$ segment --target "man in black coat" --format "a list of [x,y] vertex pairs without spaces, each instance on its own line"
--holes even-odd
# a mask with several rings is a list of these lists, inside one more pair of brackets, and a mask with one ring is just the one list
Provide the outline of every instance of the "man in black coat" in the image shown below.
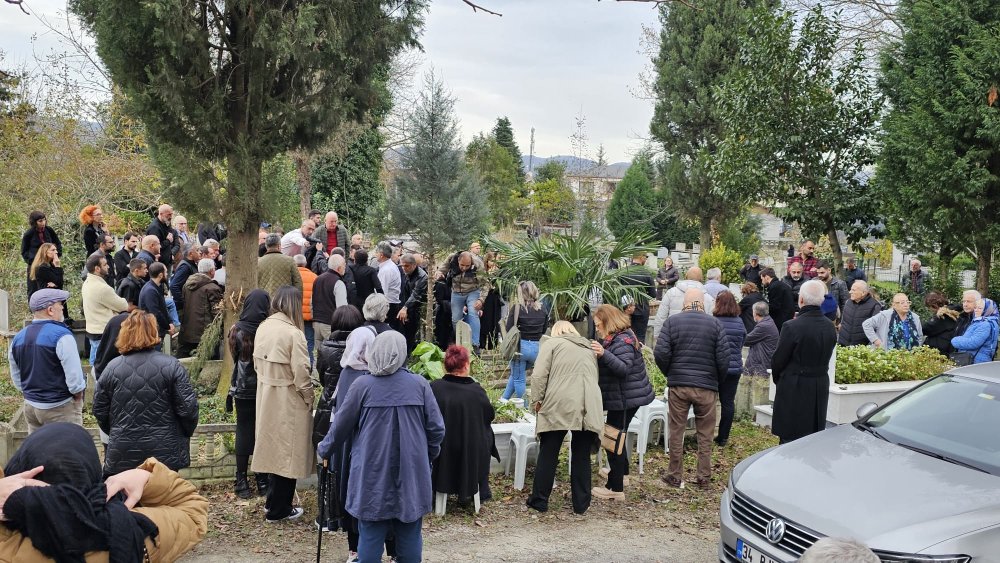
[[854,282],[849,292],[849,298],[845,304],[843,309],[837,343],[843,346],[870,345],[861,323],[882,311],[882,305],[872,296],[867,282],[859,280]]
[[800,312],[797,318],[787,323],[787,329],[780,332],[777,348],[772,358],[771,369],[776,391],[773,407],[772,433],[779,437],[780,443],[786,443],[825,429],[830,381],[828,369],[837,339],[837,333],[832,321],[823,315],[820,308],[826,292],[822,282],[811,280],[802,285],[799,300]]
[[760,274],[762,270],[762,266],[760,265],[758,255],[750,255],[748,262],[743,266],[739,272],[739,274],[744,282],[754,283],[759,288],[761,285],[761,279]]
[[356,294],[351,304],[355,305],[359,310],[363,310],[364,303],[368,296],[374,293],[384,293],[378,277],[378,271],[374,268],[368,265],[368,254],[363,250],[357,250],[355,253],[354,263],[351,267],[356,288]]
[[139,295],[145,283],[144,278],[148,276],[148,266],[141,258],[134,258],[128,265],[129,274],[120,282],[116,293],[121,297],[125,298],[129,305],[128,312],[138,307]]
[[424,307],[427,301],[427,293],[428,275],[417,264],[415,258],[412,254],[408,253],[401,256],[400,263],[405,275],[406,282],[403,286],[400,298],[402,305],[397,317],[403,328],[403,333],[406,339],[408,353],[412,352],[416,345],[416,336],[418,332]]
[[645,267],[647,257],[645,253],[640,253],[633,257],[630,267],[633,271],[629,273],[626,284],[636,288],[638,292],[634,304],[634,308],[631,312],[631,328],[641,343],[645,344],[647,328],[649,321],[649,301],[656,298],[656,290],[652,276]]
[[713,316],[705,312],[703,306],[704,292],[696,287],[685,292],[682,312],[669,317],[660,330],[654,350],[655,362],[667,380],[669,468],[665,480],[668,485],[681,488],[683,481],[683,441],[689,409],[693,407],[696,419],[696,429],[698,444],[697,467],[697,482],[700,487],[709,487],[711,477],[711,454],[716,421],[716,404],[720,382],[726,378],[729,366],[730,348],[723,325]]
[[122,280],[128,276],[130,272],[130,262],[138,256],[139,237],[135,234],[131,232],[127,232],[123,238],[123,247],[115,253],[113,261],[115,264],[115,278],[114,282],[117,289]]
[[146,232],[147,235],[155,235],[159,239],[160,245],[159,257],[158,261],[164,264],[169,269],[173,261],[173,256],[179,249],[179,239],[175,234],[173,228],[170,226],[173,215],[173,210],[171,206],[164,204],[159,207],[157,215],[151,223]]
[[[156,262],[149,269],[149,281],[143,286],[138,299],[138,308],[154,315],[157,320],[159,334],[161,338],[168,334],[173,334],[175,329],[169,317],[162,287],[166,280],[166,268],[162,263]],[[158,351],[162,349],[162,342],[155,347]]]
[[766,268],[761,271],[761,281],[765,290],[765,296],[768,302],[771,316],[780,331],[784,323],[792,318],[795,312],[796,304],[791,289],[783,282],[777,278],[773,268]]

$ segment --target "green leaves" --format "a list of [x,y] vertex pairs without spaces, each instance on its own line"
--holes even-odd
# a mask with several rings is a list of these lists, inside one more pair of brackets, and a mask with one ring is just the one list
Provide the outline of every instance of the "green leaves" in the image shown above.
[[416,361],[410,365],[410,370],[432,381],[442,378],[445,374],[444,359],[444,352],[437,346],[431,342],[421,341],[417,345],[411,355]]
[[866,383],[921,380],[935,376],[953,367],[952,362],[933,348],[922,346],[909,351],[896,349],[887,351],[869,346],[860,346],[844,347],[838,346],[836,352],[836,384]]

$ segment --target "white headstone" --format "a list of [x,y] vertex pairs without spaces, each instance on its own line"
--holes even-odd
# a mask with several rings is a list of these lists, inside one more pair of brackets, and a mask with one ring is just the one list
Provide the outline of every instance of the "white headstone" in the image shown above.
[[456,325],[456,343],[470,351],[473,349],[472,337],[471,332],[471,328],[469,324],[463,321],[459,321]]

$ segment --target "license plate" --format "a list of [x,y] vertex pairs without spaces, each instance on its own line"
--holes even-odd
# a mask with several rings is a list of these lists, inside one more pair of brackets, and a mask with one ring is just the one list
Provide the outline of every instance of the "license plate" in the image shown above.
[[778,561],[768,556],[757,549],[752,547],[741,539],[737,539],[736,550],[737,559],[745,563],[779,563]]

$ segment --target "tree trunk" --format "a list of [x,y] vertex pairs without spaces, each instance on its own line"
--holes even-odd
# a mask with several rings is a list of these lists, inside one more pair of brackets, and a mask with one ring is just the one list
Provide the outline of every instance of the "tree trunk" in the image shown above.
[[300,196],[300,214],[302,218],[307,218],[312,207],[311,202],[311,178],[309,164],[309,156],[303,151],[293,151],[292,154],[296,169],[296,177],[299,188]]
[[993,242],[987,239],[981,239],[976,241],[975,247],[977,253],[976,288],[982,295],[986,296],[988,292],[993,250],[994,247]]
[[435,328],[435,321],[433,313],[435,301],[434,292],[435,278],[437,265],[433,254],[425,254],[425,259],[427,266],[427,274],[428,278],[424,330],[423,340],[430,342],[434,342]]
[[834,265],[835,272],[838,277],[843,278],[844,274],[843,257],[843,250],[839,240],[836,227],[831,216],[827,216],[823,218],[826,227],[826,231],[834,257]]
[[943,289],[947,287],[949,276],[950,276],[952,263],[957,253],[948,244],[942,244],[940,248],[938,265],[937,278],[938,283],[937,287]]
[[[227,339],[230,330],[239,317],[244,299],[249,292],[257,288],[258,230],[262,206],[260,200],[262,162],[242,161],[236,155],[229,155],[229,180],[234,189],[232,193],[242,195],[238,209],[230,209],[226,218],[230,233],[226,258],[227,279],[223,307],[223,342]],[[228,393],[234,360],[227,346],[223,346],[224,352],[222,369],[217,394],[222,398]]]
[[712,216],[703,216],[699,218],[699,240],[702,252],[704,252],[710,249],[712,245]]

